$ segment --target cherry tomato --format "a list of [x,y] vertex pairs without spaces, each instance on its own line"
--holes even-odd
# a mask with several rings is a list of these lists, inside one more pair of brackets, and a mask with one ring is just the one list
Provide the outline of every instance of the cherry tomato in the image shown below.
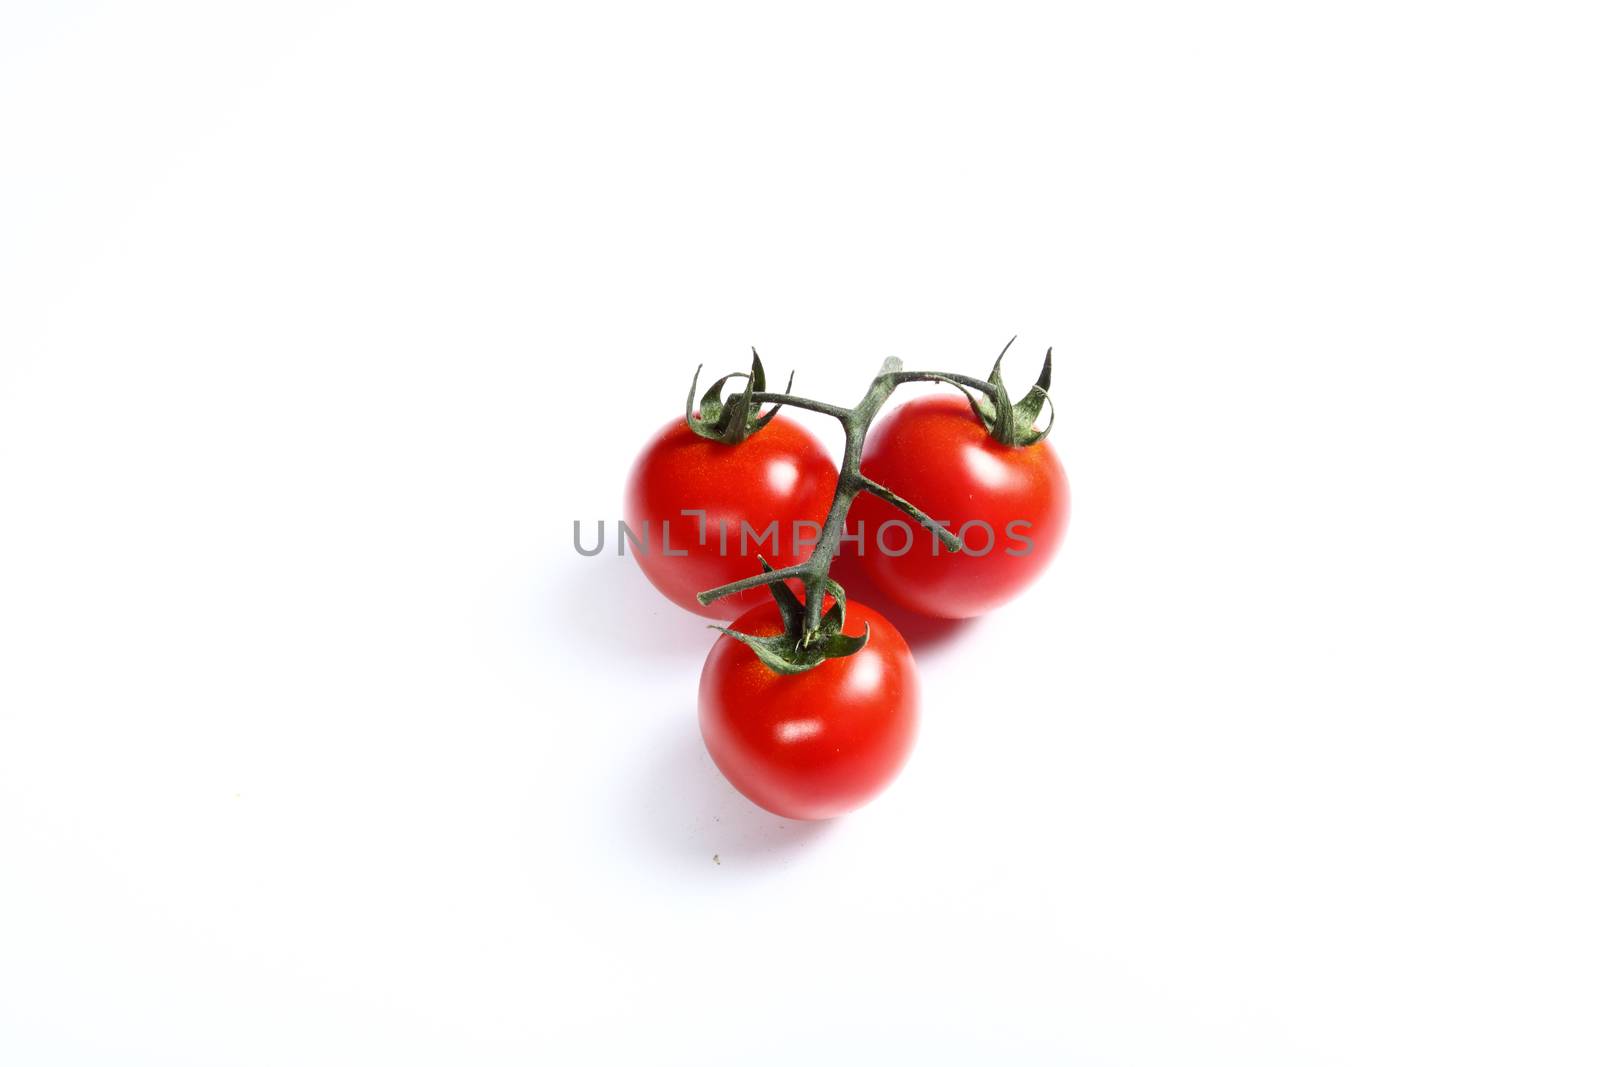
[[[747,646],[725,635],[715,642],[702,671],[699,692],[699,717],[702,734],[713,761],[733,785],[750,800],[778,816],[800,820],[828,819],[855,809],[882,791],[901,769],[914,742],[918,715],[918,681],[910,650],[899,632],[880,613],[851,601],[847,606],[845,632],[855,636],[871,625],[867,644],[852,655],[828,660],[800,674],[779,674],[761,663]],[[781,615],[769,595],[768,603],[739,616],[731,628],[757,637],[783,633]]]
[[962,397],[941,395],[918,398],[886,413],[871,429],[863,455],[861,472],[906,499],[961,537],[966,550],[957,555],[939,546],[932,533],[880,499],[864,493],[857,497],[849,522],[864,521],[863,563],[872,578],[891,598],[922,614],[953,619],[982,615],[1015,596],[1041,573],[1063,539],[1069,518],[1069,488],[1064,469],[1048,440],[1022,447],[1007,446],[993,439]]
[[[831,503],[838,472],[821,444],[806,429],[780,416],[739,444],[729,444],[698,437],[680,417],[657,434],[638,457],[628,479],[624,511],[626,523],[635,536],[649,539],[644,549],[628,545],[649,580],[675,604],[707,617],[725,619],[772,599],[764,588],[755,588],[702,607],[695,599],[696,593],[761,572],[758,554],[776,568],[802,562],[810,549],[795,539],[795,520],[816,524],[802,529],[802,538],[814,539]],[[775,540],[768,530],[776,522]]]

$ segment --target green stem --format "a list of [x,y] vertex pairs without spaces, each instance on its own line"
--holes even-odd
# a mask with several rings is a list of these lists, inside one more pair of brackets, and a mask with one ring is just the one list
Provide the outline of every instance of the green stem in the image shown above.
[[935,535],[946,548],[953,552],[960,552],[963,543],[942,524],[894,492],[862,475],[860,488],[879,497],[904,512]]
[[898,357],[887,358],[864,396],[853,409],[781,393],[752,392],[749,400],[754,404],[778,404],[826,414],[840,421],[846,433],[845,448],[835,493],[817,541],[807,559],[802,563],[752,576],[699,593],[697,598],[703,605],[744,590],[791,579],[800,579],[805,589],[804,641],[809,642],[820,627],[829,571],[842,538],[849,510],[858,492],[868,491],[892,504],[935,533],[948,550],[959,553],[962,544],[954,535],[904,498],[861,474],[860,463],[869,426],[895,389],[903,383],[929,381],[942,382],[976,390],[993,399],[998,391],[993,384],[963,375],[928,372],[905,372]]
[[751,576],[696,594],[700,603],[708,605],[716,600],[753,588],[793,578],[800,578],[808,574],[807,564],[803,563]]
[[939,382],[956,385],[980,392],[992,400],[997,397],[998,390],[992,383],[966,375],[938,372],[913,372],[900,372],[894,375],[896,385],[912,382]]
[[770,404],[798,408],[824,414],[844,422],[852,415],[851,410],[840,406],[784,393],[754,392],[751,396],[751,403],[758,406]]

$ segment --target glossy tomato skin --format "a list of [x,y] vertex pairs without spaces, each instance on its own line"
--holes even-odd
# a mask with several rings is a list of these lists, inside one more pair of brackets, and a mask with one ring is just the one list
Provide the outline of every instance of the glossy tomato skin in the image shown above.
[[[800,674],[780,675],[762,664],[748,647],[726,635],[719,638],[707,658],[700,681],[699,716],[702,734],[713,761],[731,783],[752,802],[779,816],[799,820],[829,819],[853,810],[881,792],[900,771],[914,743],[918,717],[918,681],[910,650],[897,630],[875,610],[852,602],[848,605],[845,633],[858,634],[870,624],[868,644],[851,656],[829,660]],[[758,636],[782,633],[780,614],[770,601],[737,618],[731,628]]]
[[[956,533],[966,522],[984,522],[993,533],[993,542],[985,554],[951,553],[937,546],[932,534],[916,524],[908,552],[895,556],[909,538],[901,529],[880,530],[890,519],[910,523],[909,517],[875,497],[862,493],[852,508],[851,522],[864,521],[863,564],[885,594],[918,613],[955,620],[984,614],[1017,595],[1045,569],[1064,537],[1070,513],[1070,492],[1065,472],[1049,440],[1021,448],[995,442],[961,396],[941,395],[918,398],[886,413],[872,428],[863,455],[861,472],[907,499]],[[972,526],[963,540],[977,552],[990,540],[982,527]]]
[[[696,593],[761,572],[758,554],[776,568],[800,562],[806,552],[795,553],[794,520],[823,523],[837,482],[837,471],[820,442],[799,425],[780,416],[742,442],[732,445],[699,437],[679,417],[652,437],[634,464],[627,485],[623,518],[637,537],[648,529],[648,550],[628,546],[654,587],[680,606],[708,618],[727,619],[771,599],[766,589],[756,588],[702,607],[695,599]],[[776,552],[770,536],[758,546],[756,541],[775,519],[778,523]],[[666,555],[662,550],[662,522],[668,523],[670,551],[686,555]],[[705,511],[705,544],[700,543],[701,519],[684,511]],[[741,555],[741,522],[748,523],[752,531]],[[727,530],[727,548],[724,556],[719,529]]]

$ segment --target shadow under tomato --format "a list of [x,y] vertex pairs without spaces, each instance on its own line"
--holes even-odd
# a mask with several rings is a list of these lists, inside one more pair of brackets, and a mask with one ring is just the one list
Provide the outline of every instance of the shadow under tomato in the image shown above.
[[580,559],[567,569],[553,595],[559,603],[539,602],[534,609],[543,616],[555,611],[562,620],[561,637],[591,653],[614,648],[624,641],[630,658],[640,653],[680,661],[686,657],[696,662],[704,658],[717,635],[706,626],[713,621],[684,610],[661,595],[646,578],[634,560],[609,554]]
[[704,747],[692,706],[649,746],[646,762],[632,777],[638,788],[621,800],[633,824],[627,830],[636,839],[636,854],[650,855],[707,877],[738,877],[792,865],[808,847],[827,834],[836,822],[806,822],[783,819],[754,805],[735,790],[715,767]]

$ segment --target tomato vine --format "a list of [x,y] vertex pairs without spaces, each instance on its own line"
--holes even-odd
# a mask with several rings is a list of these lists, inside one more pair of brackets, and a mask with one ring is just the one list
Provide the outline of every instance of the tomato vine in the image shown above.
[[[759,586],[770,586],[782,612],[786,632],[772,637],[758,637],[717,626],[727,635],[748,645],[767,666],[783,674],[808,670],[827,659],[854,654],[870,637],[870,631],[854,639],[843,635],[845,592],[828,574],[838,550],[851,504],[862,491],[879,497],[926,528],[953,554],[962,551],[962,541],[942,524],[891,489],[861,474],[861,460],[869,425],[898,386],[914,382],[939,382],[959,388],[992,437],[1010,447],[1027,447],[1044,440],[1054,422],[1054,407],[1049,397],[1052,351],[1047,350],[1039,377],[1021,401],[1012,404],[1001,376],[1001,364],[1014,338],[1002,350],[987,381],[956,373],[905,370],[897,357],[886,358],[863,398],[851,409],[791,394],[793,375],[783,392],[767,392],[760,356],[753,351],[751,371],[726,375],[714,382],[702,396],[696,413],[694,401],[699,374],[697,369],[686,404],[685,418],[694,433],[735,446],[766,425],[785,406],[834,417],[845,430],[845,449],[832,502],[811,554],[802,562],[773,570],[763,562],[763,572],[697,593],[701,605]],[[725,384],[743,378],[745,389],[724,401],[721,394]],[[1033,425],[1048,402],[1052,417],[1042,430]],[[802,604],[786,583],[797,580],[805,594]],[[824,611],[827,598],[833,598],[833,606]],[[773,405],[762,415],[762,405]]]

